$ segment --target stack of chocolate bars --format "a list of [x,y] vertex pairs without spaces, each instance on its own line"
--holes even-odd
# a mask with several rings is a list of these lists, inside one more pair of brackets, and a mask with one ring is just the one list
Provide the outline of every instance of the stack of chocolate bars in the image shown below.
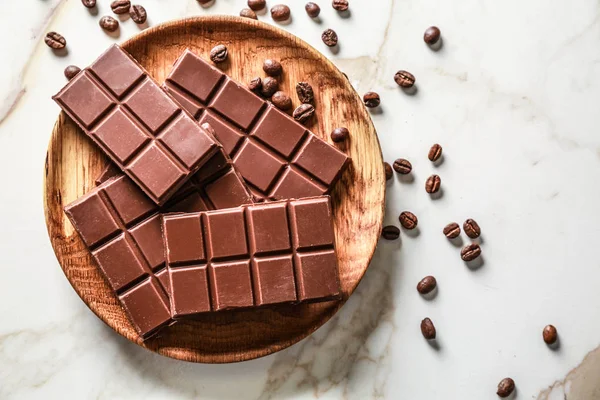
[[178,320],[195,317],[200,314],[234,309],[339,299],[340,287],[329,192],[349,162],[348,157],[190,51],[186,51],[177,61],[162,88],[124,49],[114,45],[68,83],[54,98],[61,107],[112,161],[98,179],[96,188],[65,207],[65,211],[143,340]]

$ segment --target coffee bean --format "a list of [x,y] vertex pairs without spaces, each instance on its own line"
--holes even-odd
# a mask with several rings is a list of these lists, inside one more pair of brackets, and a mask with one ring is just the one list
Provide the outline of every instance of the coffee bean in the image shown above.
[[404,174],[404,175],[409,174],[412,170],[412,165],[408,160],[400,158],[400,159],[395,160],[393,164],[393,168],[397,173]]
[[402,70],[398,70],[394,76],[395,81],[400,87],[405,88],[410,88],[414,86],[415,82],[415,77],[409,72]]
[[137,24],[143,24],[146,22],[147,18],[147,13],[144,7],[140,5],[133,5],[130,10],[130,16],[133,21]]
[[395,240],[399,238],[400,232],[399,228],[395,226],[391,225],[387,225],[389,226],[385,226],[382,230],[382,237],[387,240]]
[[248,89],[254,92],[260,92],[262,88],[262,81],[260,77],[255,77],[250,81],[248,85]]
[[481,230],[479,226],[475,220],[471,219],[467,219],[463,224],[463,228],[468,237],[472,238],[473,239],[478,238],[481,234]]
[[227,58],[228,54],[228,51],[226,46],[222,44],[220,44],[212,48],[210,54],[210,58],[212,62],[216,63],[220,63],[224,62]]
[[90,8],[90,9],[95,7],[96,5],[96,0],[81,0],[82,3],[85,7]]
[[439,144],[435,143],[430,149],[428,155],[429,160],[433,162],[438,161],[442,154],[442,148]]
[[341,142],[345,140],[349,136],[349,132],[347,128],[343,127],[339,127],[341,128],[336,128],[332,131],[331,135],[331,139],[335,142]]
[[264,9],[266,5],[266,0],[248,0],[248,2],[247,3],[249,8],[254,11],[258,11]]
[[270,77],[267,77],[262,80],[262,86],[261,93],[264,97],[268,98],[272,96],[278,89],[279,85],[278,81],[274,78]]
[[309,83],[305,82],[300,82],[296,84],[296,92],[301,103],[313,103],[314,99],[314,94],[312,86]]
[[64,71],[64,76],[69,80],[73,79],[81,70],[80,68],[74,65],[70,65],[66,67]]
[[429,318],[426,318],[422,320],[421,325],[421,331],[424,338],[428,340],[432,340],[436,338],[436,331],[435,327],[433,323]]
[[204,5],[209,3],[214,0],[197,0],[200,4]]
[[349,2],[346,0],[333,0],[332,2],[332,6],[335,10],[340,11],[347,11],[349,7]]
[[338,41],[338,37],[336,32],[331,29],[327,29],[322,33],[321,37],[323,42],[329,47],[333,47],[337,45]]
[[285,92],[281,91],[276,91],[271,98],[271,102],[278,108],[282,110],[288,110],[292,107],[292,103],[291,99]]
[[543,330],[543,339],[546,344],[550,345],[554,344],[557,340],[558,338],[557,329],[552,325],[547,325]]
[[315,110],[313,106],[309,104],[302,104],[296,108],[293,112],[293,118],[297,121],[301,123],[305,123],[306,122],[313,117]]
[[44,40],[47,45],[48,46],[53,49],[61,49],[65,48],[66,44],[66,40],[63,36],[56,32],[51,31],[53,32],[48,32],[45,37]]
[[363,97],[364,104],[369,108],[374,108],[379,106],[380,104],[380,97],[377,93],[373,92],[367,92]]
[[418,219],[417,218],[413,213],[408,211],[405,211],[400,214],[399,219],[400,222],[402,226],[406,229],[411,230],[417,227],[418,223]]
[[99,24],[101,28],[109,32],[115,32],[119,27],[119,22],[114,18],[110,16],[105,16],[100,19]]
[[276,60],[270,59],[266,59],[263,64],[263,70],[267,75],[272,76],[279,76],[282,72],[282,66],[280,62]]
[[305,9],[308,15],[312,18],[316,18],[319,16],[320,12],[320,7],[316,4],[313,2],[309,2],[305,5]]
[[386,181],[392,180],[393,174],[392,168],[389,163],[385,162],[384,163],[384,168]]
[[448,238],[451,239],[455,238],[459,236],[461,231],[460,227],[457,223],[453,222],[445,226],[443,230],[444,235]]
[[427,294],[431,292],[436,288],[437,284],[435,277],[431,276],[427,276],[421,280],[417,285],[417,291],[421,294]]
[[432,45],[433,45],[438,42],[439,39],[441,34],[439,28],[435,27],[436,26],[432,26],[428,28],[427,29],[424,34],[424,40],[427,44]]
[[426,192],[432,194],[438,192],[440,188],[441,182],[441,178],[437,175],[431,175],[427,180],[425,186]]
[[248,8],[244,8],[240,11],[239,15],[242,17],[251,19],[258,20],[256,13],[252,10]]
[[472,243],[462,248],[461,253],[461,257],[463,261],[471,261],[477,258],[481,255],[481,249],[478,243]]
[[128,0],[115,0],[110,4],[112,11],[116,14],[124,14],[129,12],[131,6],[131,2]]
[[289,7],[288,6],[279,4],[280,5],[276,5],[271,8],[271,15],[273,20],[280,22],[286,21],[290,18],[291,12]]
[[505,398],[511,395],[515,388],[515,383],[513,379],[509,378],[504,378],[498,385],[497,392],[496,392],[499,397],[504,398]]

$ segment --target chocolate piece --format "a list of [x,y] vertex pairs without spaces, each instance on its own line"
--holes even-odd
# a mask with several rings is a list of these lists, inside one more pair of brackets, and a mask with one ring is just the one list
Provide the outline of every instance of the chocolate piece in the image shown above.
[[104,152],[157,204],[163,204],[203,165],[218,151],[219,145],[213,136],[200,126],[162,90],[141,66],[127,53],[114,44],[90,66],[81,72],[53,98],[61,107]]
[[286,114],[271,106],[247,89],[238,84],[187,49],[176,63],[165,83],[165,87],[181,105],[202,122],[209,122],[216,132],[216,136],[233,160],[236,166],[257,197],[274,200],[308,197],[327,193],[340,176],[350,159],[345,154],[313,134]]
[[96,187],[97,186],[99,186],[111,178],[117,176],[122,175],[122,174],[118,167],[113,163],[109,161],[101,172],[95,180]]
[[282,303],[332,300],[340,297],[340,287],[329,196],[256,204],[230,209],[184,214],[168,214],[163,216],[163,237],[165,242],[167,263],[169,273],[171,310],[172,318],[182,318],[205,312]]

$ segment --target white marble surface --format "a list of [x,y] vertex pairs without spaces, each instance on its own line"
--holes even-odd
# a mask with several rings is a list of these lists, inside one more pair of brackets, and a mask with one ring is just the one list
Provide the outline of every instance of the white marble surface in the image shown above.
[[[164,358],[131,344],[106,327],[77,297],[57,264],[46,233],[42,205],[42,179],[45,150],[59,108],[49,99],[65,82],[61,70],[70,63],[86,66],[110,43],[121,41],[140,31],[131,21],[123,22],[119,38],[108,37],[97,25],[99,17],[109,13],[109,0],[99,0],[100,14],[94,17],[76,0],[1,0],[0,5],[3,38],[0,42],[0,177],[4,189],[0,190],[0,255],[0,399],[106,398],[301,399],[493,399],[497,382],[507,375],[517,380],[517,399],[600,399],[600,353],[596,350],[577,367],[600,342],[599,260],[600,146],[598,105],[600,101],[600,12],[597,0],[536,0],[522,1],[464,0],[456,3],[427,0],[351,0],[351,17],[341,19],[326,0],[316,0],[322,7],[322,23],[315,23],[305,15],[302,1],[280,1],[292,5],[293,22],[285,27],[328,55],[347,74],[360,93],[373,89],[382,95],[382,112],[373,115],[386,161],[402,156],[413,161],[415,182],[400,182],[397,178],[389,185],[386,223],[396,223],[400,210],[412,210],[419,218],[420,234],[416,237],[402,233],[402,241],[381,243],[361,285],[339,314],[311,337],[276,355],[233,365],[196,365]],[[445,223],[474,217],[483,228],[484,266],[472,271],[460,260],[459,251],[440,234]],[[217,13],[238,14],[244,0],[220,0],[205,10],[194,0],[138,0],[148,9],[150,25],[179,17]],[[407,69],[417,76],[419,93],[410,97],[400,91],[391,79],[397,69]],[[43,34],[51,29],[63,33],[68,41],[68,56],[58,58],[43,43]],[[440,289],[435,300],[426,301],[415,292],[416,282],[428,273],[437,276]],[[434,23],[442,28],[444,43],[442,50],[434,53],[422,43],[423,30]],[[420,335],[419,323],[428,315],[438,328],[439,350],[429,346]],[[424,179],[435,171],[442,177],[444,196],[432,201],[423,190]],[[559,327],[561,347],[553,352],[541,341],[541,330],[547,322]],[[340,52],[333,55],[320,41],[320,32],[330,26],[340,35]],[[436,168],[426,158],[429,146],[436,141],[444,146],[445,162]],[[272,23],[266,14],[259,19]]]

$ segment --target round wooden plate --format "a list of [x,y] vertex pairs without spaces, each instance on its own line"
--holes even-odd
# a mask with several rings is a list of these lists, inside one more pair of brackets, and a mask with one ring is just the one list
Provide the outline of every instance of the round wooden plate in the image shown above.
[[268,57],[280,60],[284,69],[280,87],[294,99],[294,107],[299,104],[295,92],[295,83],[306,80],[314,87],[316,117],[309,129],[331,143],[329,134],[334,127],[345,126],[351,131],[350,139],[340,148],[352,157],[352,163],[332,193],[335,221],[335,230],[343,299],[335,302],[207,314],[195,321],[180,322],[162,331],[159,336],[142,343],[92,259],[88,251],[63,212],[63,207],[93,188],[95,179],[107,160],[64,113],[60,114],[53,131],[46,159],[44,200],[46,221],[51,242],[63,271],[76,291],[89,308],[113,329],[135,343],[166,356],[193,362],[220,363],[247,360],[267,355],[287,347],[308,336],[335,314],[355,289],[367,269],[379,238],[384,212],[385,182],[381,151],[373,124],[359,96],[342,73],[325,57],[300,39],[280,29],[258,21],[229,16],[211,16],[173,21],[144,31],[124,43],[121,47],[130,52],[160,83],[164,80],[178,56],[187,48],[206,58],[216,44],[223,43],[229,48],[229,61],[218,66],[239,81],[246,82],[255,76],[263,76],[262,61]]

